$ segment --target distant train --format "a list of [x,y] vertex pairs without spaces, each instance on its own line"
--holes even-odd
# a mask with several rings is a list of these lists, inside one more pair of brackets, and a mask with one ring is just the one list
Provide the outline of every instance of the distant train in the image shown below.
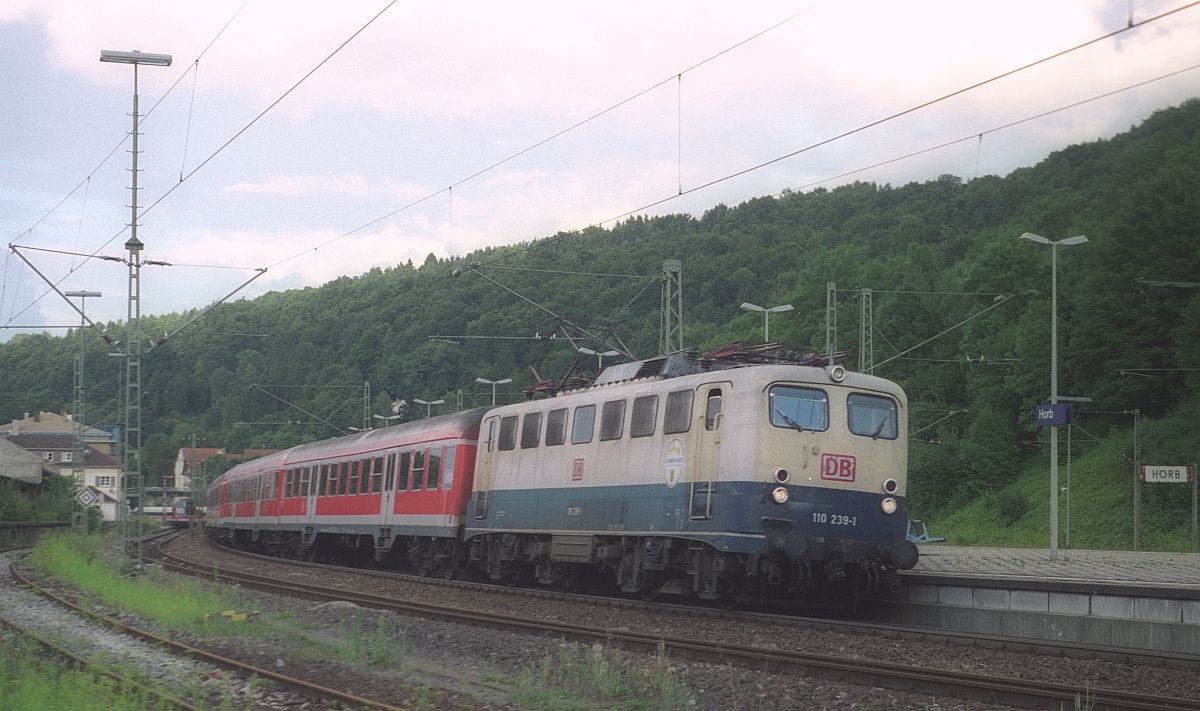
[[176,528],[187,528],[197,512],[191,500],[183,499],[170,505],[158,506],[147,506],[142,509],[142,514],[148,518],[159,523],[164,526],[170,526]]
[[674,355],[608,367],[593,384],[518,404],[476,409],[299,446],[236,467],[215,481],[207,493],[208,533],[224,543],[287,557],[391,566],[409,564],[422,573],[451,577],[473,569],[493,580],[594,589],[605,585],[647,597],[665,594],[728,601],[786,597],[842,601],[857,599],[918,562],[918,550],[906,537],[907,400],[901,388],[885,379],[832,367]]

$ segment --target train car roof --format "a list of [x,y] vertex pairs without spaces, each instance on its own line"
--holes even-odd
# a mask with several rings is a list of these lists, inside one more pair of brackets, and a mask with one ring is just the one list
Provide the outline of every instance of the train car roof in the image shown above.
[[489,408],[474,409],[342,436],[296,446],[265,457],[237,465],[213,482],[215,486],[227,481],[268,469],[278,469],[322,459],[352,456],[388,448],[451,438],[476,438],[484,414]]

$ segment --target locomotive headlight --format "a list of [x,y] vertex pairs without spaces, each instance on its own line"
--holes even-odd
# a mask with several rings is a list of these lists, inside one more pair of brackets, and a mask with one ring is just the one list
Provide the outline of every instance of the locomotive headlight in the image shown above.
[[784,484],[789,480],[790,476],[789,472],[783,468],[779,468],[775,470],[774,476],[779,484]]
[[788,490],[784,487],[776,487],[772,492],[772,498],[775,503],[780,504],[786,503],[789,497]]
[[898,483],[895,479],[889,478],[883,483],[883,491],[888,494],[895,494],[898,490]]
[[889,515],[894,513],[898,507],[897,501],[890,497],[882,499],[881,507],[884,513]]

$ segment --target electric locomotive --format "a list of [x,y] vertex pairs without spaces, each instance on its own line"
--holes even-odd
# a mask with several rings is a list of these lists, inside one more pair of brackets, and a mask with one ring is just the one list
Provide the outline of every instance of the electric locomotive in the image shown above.
[[495,580],[515,580],[528,575],[543,583],[570,585],[599,571],[626,592],[650,596],[673,594],[709,599],[800,597],[845,601],[872,591],[896,570],[913,568],[919,553],[908,539],[905,503],[907,402],[903,391],[891,381],[841,368],[791,364],[748,365],[673,356],[608,367],[592,386],[546,399],[495,408],[486,414],[482,426],[473,493],[463,536],[475,561]]

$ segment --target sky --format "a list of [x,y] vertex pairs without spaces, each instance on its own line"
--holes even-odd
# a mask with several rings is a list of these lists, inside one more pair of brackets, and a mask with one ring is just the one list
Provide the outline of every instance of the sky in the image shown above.
[[[124,256],[129,232],[133,66],[99,62],[101,49],[172,54],[172,67],[139,67],[139,238],[145,245],[142,271],[141,314],[171,313],[212,304],[264,269],[268,270],[234,299],[309,286],[434,255],[443,260],[488,246],[517,244],[638,214],[702,213],[716,205],[862,180],[897,185],[953,174],[965,180],[1026,167],[1071,144],[1107,138],[1199,93],[1200,9],[1183,0],[863,0],[724,2],[686,1],[390,3],[386,0],[177,0],[0,0],[0,226],[5,238],[0,309],[0,338],[79,323],[79,315],[50,289],[102,291],[85,308],[96,321],[126,318],[128,269],[121,263],[76,255]],[[1132,29],[1007,76],[1003,74],[1128,27]],[[659,267],[631,263],[631,274]]]

